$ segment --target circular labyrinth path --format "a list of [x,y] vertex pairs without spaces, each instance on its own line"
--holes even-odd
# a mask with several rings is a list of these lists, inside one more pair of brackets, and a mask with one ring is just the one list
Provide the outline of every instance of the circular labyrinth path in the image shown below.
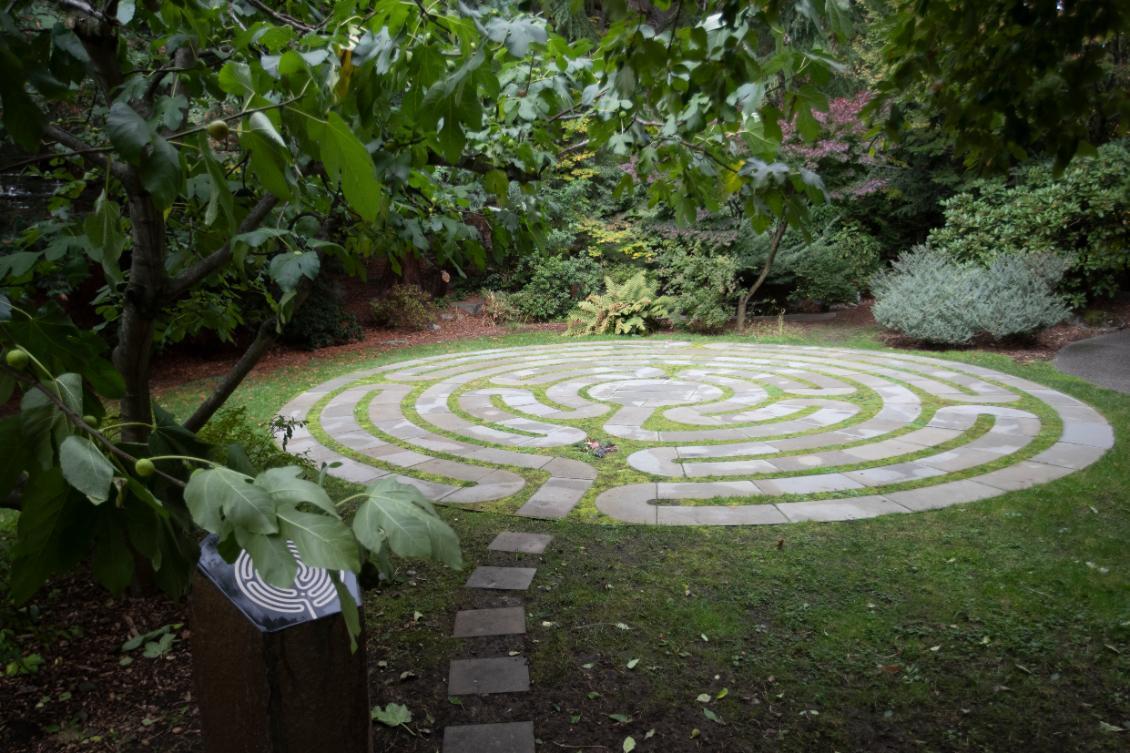
[[[772,524],[806,520],[833,521],[946,507],[1046,483],[1092,464],[1113,444],[1113,430],[1102,416],[1083,402],[1031,381],[973,365],[901,353],[813,347],[664,341],[592,342],[496,349],[420,358],[357,372],[321,384],[285,405],[282,415],[307,421],[286,447],[317,462],[341,462],[328,472],[362,484],[388,475],[417,487],[431,500],[452,505],[472,505],[538,518],[612,519],[635,523],[686,525]],[[582,444],[587,437],[615,442],[617,450],[598,460]]]

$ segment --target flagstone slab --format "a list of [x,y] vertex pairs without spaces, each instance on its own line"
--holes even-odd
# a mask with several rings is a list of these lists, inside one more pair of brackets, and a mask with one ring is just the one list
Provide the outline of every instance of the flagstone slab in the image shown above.
[[542,554],[553,539],[553,536],[546,534],[519,532],[500,532],[488,546],[490,550],[495,551],[531,554]]
[[498,608],[471,610],[463,610],[456,613],[453,636],[461,638],[521,634],[526,632],[525,610],[521,607],[502,607]]
[[529,669],[527,659],[520,657],[498,657],[456,660],[451,661],[449,670],[448,695],[454,696],[467,695],[482,695],[521,692],[527,692],[530,687]]
[[520,722],[447,726],[444,732],[443,753],[535,753],[535,739],[533,722]]
[[472,588],[502,590],[528,590],[536,573],[537,568],[519,567],[478,566],[471,574],[464,587]]

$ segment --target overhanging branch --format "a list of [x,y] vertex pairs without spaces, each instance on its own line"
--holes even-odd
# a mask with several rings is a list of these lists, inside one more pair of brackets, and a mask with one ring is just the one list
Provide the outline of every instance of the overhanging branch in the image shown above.
[[[234,247],[230,238],[222,247],[202,259],[179,275],[170,282],[167,301],[179,299],[195,286],[226,264],[232,258]],[[236,234],[246,233],[257,228],[265,219],[279,201],[275,196],[268,194],[261,198],[242,221],[237,229]]]

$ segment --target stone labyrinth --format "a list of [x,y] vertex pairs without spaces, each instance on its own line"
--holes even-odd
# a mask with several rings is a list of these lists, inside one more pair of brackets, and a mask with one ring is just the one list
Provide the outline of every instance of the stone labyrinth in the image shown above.
[[[535,518],[611,519],[635,523],[682,525],[773,524],[807,520],[834,521],[946,507],[1046,483],[1095,463],[1113,443],[1113,430],[1102,416],[1083,402],[1031,381],[973,365],[893,352],[733,343],[598,341],[487,350],[421,358],[356,372],[322,384],[291,401],[281,414],[306,421],[286,447],[317,462],[341,462],[331,474],[363,484],[388,475],[417,487],[431,500],[450,505],[473,505]],[[614,442],[619,450],[598,460],[578,444],[589,437]]]

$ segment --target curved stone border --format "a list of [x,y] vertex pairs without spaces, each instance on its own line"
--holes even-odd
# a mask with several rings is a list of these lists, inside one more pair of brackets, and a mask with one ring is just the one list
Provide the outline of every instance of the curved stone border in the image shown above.
[[[449,504],[473,504],[505,499],[523,491],[527,480],[514,469],[539,470],[549,476],[518,511],[519,516],[565,517],[593,486],[599,472],[593,464],[554,455],[554,450],[583,440],[587,433],[573,423],[599,420],[602,432],[625,443],[628,466],[654,481],[612,487],[594,498],[597,510],[624,522],[675,525],[742,525],[855,519],[935,508],[972,501],[1052,481],[1097,461],[1114,443],[1113,431],[1104,418],[1082,401],[1028,380],[969,364],[895,352],[717,342],[699,345],[676,341],[615,342],[597,341],[496,349],[415,359],[357,372],[324,383],[288,403],[281,413],[295,419],[313,418],[327,436],[365,461],[343,457],[307,431],[298,431],[287,447],[321,462],[341,461],[331,473],[363,484],[387,474],[418,487],[430,499]],[[720,498],[765,499],[738,505],[678,505],[678,501]],[[1045,448],[1041,433],[1052,414],[1063,427],[1059,439]]]

